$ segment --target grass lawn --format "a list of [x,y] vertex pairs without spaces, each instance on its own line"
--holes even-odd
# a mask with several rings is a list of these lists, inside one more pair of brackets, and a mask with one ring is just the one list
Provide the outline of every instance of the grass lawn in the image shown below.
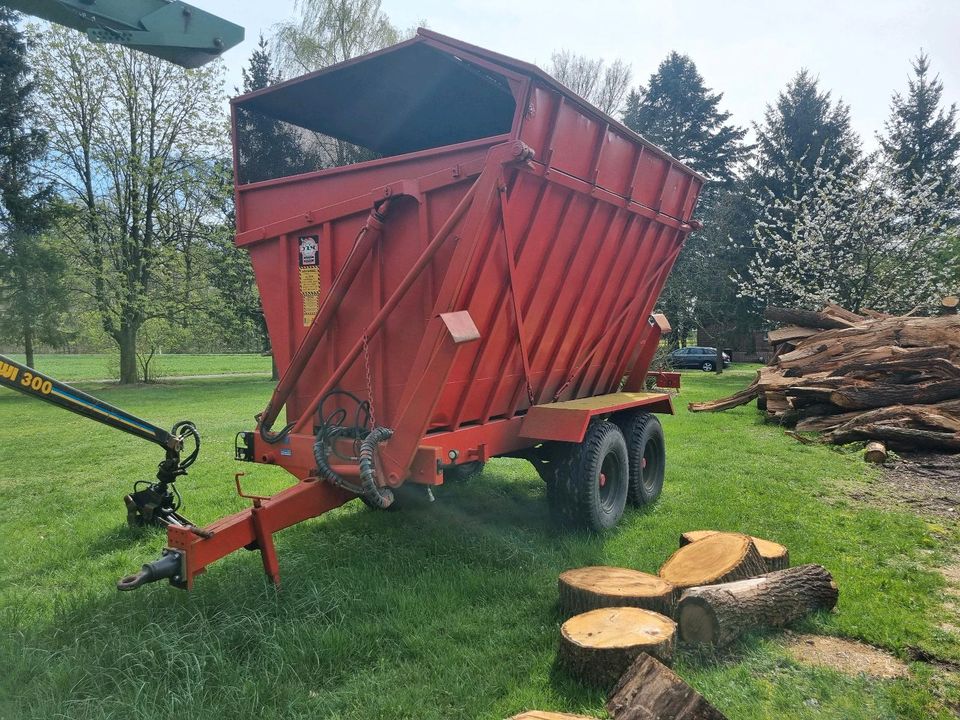
[[[163,533],[126,529],[121,498],[134,480],[149,478],[159,458],[156,447],[12,393],[0,391],[0,518],[4,548],[0,564],[0,718],[324,718],[496,719],[533,707],[602,716],[603,693],[582,688],[554,666],[558,634],[556,575],[567,567],[610,563],[655,572],[686,529],[737,529],[786,543],[794,563],[818,562],[833,571],[841,591],[838,611],[802,621],[797,630],[860,639],[906,658],[909,645],[960,660],[958,639],[937,626],[950,619],[944,578],[935,570],[955,545],[955,530],[898,511],[870,508],[849,496],[877,479],[856,454],[800,444],[760,421],[753,406],[713,415],[690,415],[685,402],[718,397],[746,385],[753,370],[745,367],[717,376],[687,372],[676,416],[664,419],[669,459],[664,497],[650,510],[629,512],[617,530],[603,537],[561,534],[552,530],[539,477],[523,461],[493,460],[479,478],[441,488],[434,505],[387,513],[369,511],[358,501],[276,536],[284,584],[279,593],[265,584],[258,556],[240,552],[212,566],[189,595],[159,583],[125,595],[113,590],[116,579],[159,555]],[[782,633],[749,635],[722,654],[682,650],[674,667],[733,720],[744,718],[948,718],[960,694],[947,674],[913,661],[907,679],[875,680],[797,664],[785,652]],[[248,492],[272,492],[289,482],[281,470],[257,465],[239,468],[231,459],[234,432],[249,428],[273,387],[267,379],[229,378],[99,390],[104,399],[161,424],[192,418],[204,434],[205,446],[195,470],[182,484],[188,517],[201,525],[244,506],[233,492],[232,473],[243,468]]]
[[[260,373],[269,375],[271,371],[271,359],[258,354],[168,354],[155,356],[150,365],[150,373],[155,378],[198,375],[244,374]],[[119,376],[119,363],[117,354],[37,354],[35,360],[36,369],[53,377],[67,382],[115,379]],[[26,361],[22,354],[12,354],[11,358],[22,363]]]

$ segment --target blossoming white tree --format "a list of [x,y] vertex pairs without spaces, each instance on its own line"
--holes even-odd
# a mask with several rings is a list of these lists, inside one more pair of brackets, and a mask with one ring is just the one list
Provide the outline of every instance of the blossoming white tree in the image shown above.
[[768,304],[815,308],[831,301],[856,312],[863,308],[899,313],[936,302],[954,283],[960,264],[955,238],[950,237],[952,220],[947,199],[955,192],[938,192],[938,181],[929,177],[918,179],[912,188],[895,190],[891,167],[874,157],[869,159],[864,172],[826,167],[819,161],[809,170],[796,166],[807,190],[783,198],[757,199],[763,209],[754,231],[755,255],[744,274],[736,277],[740,295]]

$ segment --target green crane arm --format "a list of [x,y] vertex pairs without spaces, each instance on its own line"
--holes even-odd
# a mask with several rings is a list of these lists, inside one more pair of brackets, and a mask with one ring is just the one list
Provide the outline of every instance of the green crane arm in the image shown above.
[[0,0],[0,5],[87,33],[88,38],[94,42],[122,44],[188,68],[197,68],[244,40],[244,28],[178,0]]

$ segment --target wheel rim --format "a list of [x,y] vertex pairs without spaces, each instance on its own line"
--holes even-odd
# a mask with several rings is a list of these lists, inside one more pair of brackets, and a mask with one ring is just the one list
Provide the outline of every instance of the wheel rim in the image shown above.
[[614,511],[617,504],[617,489],[623,481],[622,470],[615,453],[610,452],[604,457],[597,480],[600,504],[603,511],[607,513]]
[[663,450],[661,444],[655,440],[650,440],[644,446],[641,461],[641,482],[646,492],[651,493],[655,492],[658,484],[657,480],[661,471],[663,459]]
[[713,369],[713,365],[711,363],[707,362],[702,365],[702,370],[706,372],[707,372]]

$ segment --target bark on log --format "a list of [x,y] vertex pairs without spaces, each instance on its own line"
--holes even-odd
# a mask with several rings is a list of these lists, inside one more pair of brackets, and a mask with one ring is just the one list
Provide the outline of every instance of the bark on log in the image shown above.
[[[778,543],[750,535],[763,562],[767,572],[785,569],[789,567],[789,553],[786,547]],[[719,533],[722,531],[710,530],[697,530],[681,533],[679,545],[681,547]]]
[[598,608],[609,607],[636,607],[654,611],[669,616],[673,613],[679,592],[672,585],[658,576],[630,569],[602,566],[594,566],[568,570],[559,575],[558,584],[561,612],[565,618]]
[[960,452],[960,433],[950,433],[892,426],[878,423],[874,423],[855,427],[849,430],[837,430],[825,436],[825,441],[835,444],[845,444],[867,440],[881,440],[894,449],[910,450],[920,448],[953,452]]
[[660,569],[659,575],[673,585],[682,588],[726,582],[757,576],[766,572],[766,566],[750,536],[737,533],[719,533],[682,547],[672,554]]
[[606,709],[614,720],[726,720],[725,716],[671,670],[647,654],[641,654],[620,678],[606,705]]
[[836,304],[827,304],[822,311],[825,315],[856,324],[865,321],[868,317],[850,311]]
[[720,646],[728,644],[745,631],[759,627],[780,627],[809,613],[818,610],[830,610],[836,605],[838,594],[837,586],[829,572],[819,565],[803,565],[794,568],[770,573],[746,580],[719,585],[691,588],[682,595],[678,608],[678,619],[681,639],[688,643],[702,643]]
[[876,441],[867,443],[864,454],[864,458],[866,462],[876,464],[882,464],[887,458],[887,450],[883,442]]
[[764,312],[764,317],[770,321],[791,325],[824,329],[841,329],[850,327],[853,323],[830,316],[823,313],[799,309],[785,308],[770,306]]
[[651,611],[629,607],[616,607],[593,610],[573,617],[562,624],[559,660],[572,674],[588,685],[611,688],[639,653],[648,653],[669,664],[672,660],[676,641],[676,624],[669,618]]
[[533,710],[524,712],[513,716],[507,720],[597,720],[594,717],[575,714]]
[[713,401],[698,403],[688,403],[688,410],[691,412],[709,412],[727,410],[741,405],[745,405],[758,396],[759,392],[759,388],[756,380],[752,384],[743,390],[728,397]]
[[806,338],[816,334],[822,330],[808,327],[803,327],[796,325],[788,325],[784,327],[769,331],[767,334],[768,343],[773,346],[786,342]]
[[828,395],[831,402],[839,407],[850,409],[866,409],[909,404],[918,405],[931,404],[955,398],[960,398],[960,379],[951,379],[912,385],[898,385],[879,383],[858,387],[837,388]]

